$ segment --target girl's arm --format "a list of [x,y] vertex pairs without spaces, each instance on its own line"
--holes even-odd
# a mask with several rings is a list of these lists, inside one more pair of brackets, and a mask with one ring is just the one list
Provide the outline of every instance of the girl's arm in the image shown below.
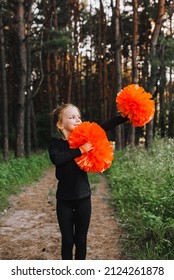
[[57,139],[53,138],[50,143],[49,148],[48,150],[50,159],[53,164],[57,166],[58,165],[60,165],[75,159],[76,157],[81,156],[81,152],[79,148],[73,149],[62,150],[61,145],[59,143]]
[[50,160],[51,160],[53,164],[57,166],[58,165],[63,164],[70,161],[75,159],[77,157],[81,156],[82,154],[87,152],[93,149],[92,145],[88,142],[79,147],[80,148],[70,149],[67,145],[67,149],[62,149],[62,146],[59,141],[55,138],[54,137],[51,141],[48,151],[49,151]]
[[115,127],[128,121],[129,120],[128,117],[123,118],[122,116],[116,116],[112,118],[106,122],[100,125],[106,132],[109,130],[113,129]]

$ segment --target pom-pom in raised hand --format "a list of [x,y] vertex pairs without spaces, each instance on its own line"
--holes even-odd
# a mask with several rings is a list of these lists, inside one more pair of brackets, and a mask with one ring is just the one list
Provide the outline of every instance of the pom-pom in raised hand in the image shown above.
[[143,87],[138,86],[140,85],[134,84],[132,84],[127,86],[117,94],[116,100],[116,104],[119,112],[120,112],[123,117],[128,117],[133,126],[144,126],[144,125],[152,120],[154,116],[155,110],[155,104],[151,94],[146,92]]

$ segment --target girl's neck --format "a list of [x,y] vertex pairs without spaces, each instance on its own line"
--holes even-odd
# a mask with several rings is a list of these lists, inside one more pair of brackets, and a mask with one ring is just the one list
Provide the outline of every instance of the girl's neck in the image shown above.
[[69,136],[70,136],[70,132],[69,132],[65,130],[63,131],[62,132],[62,139],[64,140],[68,140]]

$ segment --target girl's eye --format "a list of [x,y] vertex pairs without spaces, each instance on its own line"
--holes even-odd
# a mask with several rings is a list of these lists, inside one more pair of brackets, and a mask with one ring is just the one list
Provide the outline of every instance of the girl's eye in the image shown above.
[[[75,116],[71,116],[71,117],[68,118],[70,119],[75,119],[76,118]],[[81,119],[81,116],[76,117],[78,118],[79,119]]]

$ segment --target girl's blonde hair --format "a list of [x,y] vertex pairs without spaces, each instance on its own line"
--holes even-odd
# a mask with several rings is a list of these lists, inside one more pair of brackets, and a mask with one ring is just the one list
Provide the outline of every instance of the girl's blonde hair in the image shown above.
[[61,124],[62,118],[62,117],[64,110],[68,108],[68,107],[72,107],[76,108],[79,112],[80,114],[80,112],[79,108],[74,105],[70,103],[64,103],[66,104],[62,104],[53,110],[50,114],[52,118],[53,122],[54,125],[62,137],[63,137],[62,131],[57,127],[57,123],[60,122]]

